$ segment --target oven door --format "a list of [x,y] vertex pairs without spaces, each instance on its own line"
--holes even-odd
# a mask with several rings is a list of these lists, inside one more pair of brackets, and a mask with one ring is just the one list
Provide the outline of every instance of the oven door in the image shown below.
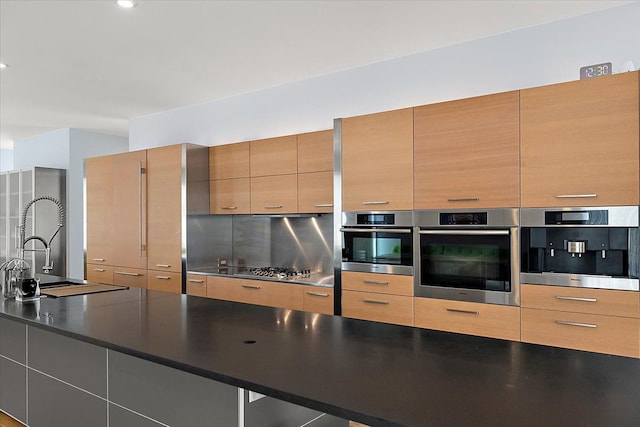
[[407,275],[413,275],[413,234],[411,228],[393,228],[345,227],[340,229],[343,237],[342,256],[342,270]]
[[417,270],[415,281],[415,296],[510,305],[519,305],[518,279],[519,267],[518,228],[514,227],[503,229],[448,230],[437,229],[421,230],[417,242],[416,260]]

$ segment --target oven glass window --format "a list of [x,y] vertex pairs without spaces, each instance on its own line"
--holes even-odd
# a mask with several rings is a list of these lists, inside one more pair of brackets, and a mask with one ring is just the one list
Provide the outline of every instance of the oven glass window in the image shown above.
[[441,286],[445,287],[510,292],[511,284],[510,239],[508,235],[445,235],[431,234],[421,236],[421,284],[427,286]]
[[411,234],[402,234],[390,232],[344,232],[343,261],[350,262],[357,262],[375,264],[402,265],[412,265],[412,239]]

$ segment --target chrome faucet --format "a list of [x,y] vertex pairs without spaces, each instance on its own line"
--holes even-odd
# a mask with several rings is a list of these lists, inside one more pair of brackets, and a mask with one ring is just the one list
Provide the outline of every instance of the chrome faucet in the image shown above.
[[[59,200],[50,196],[40,196],[28,202],[23,211],[22,214],[19,227],[19,237],[18,258],[24,261],[24,251],[45,251],[45,264],[42,268],[45,273],[51,272],[49,271],[53,269],[53,263],[51,260],[51,243],[58,233],[64,224],[64,208]],[[32,205],[41,200],[47,200],[53,202],[58,206],[59,216],[58,226],[52,236],[48,241],[39,236],[35,236],[25,237],[26,231],[26,219],[28,212]],[[25,249],[26,244],[33,240],[41,241],[45,249]]]

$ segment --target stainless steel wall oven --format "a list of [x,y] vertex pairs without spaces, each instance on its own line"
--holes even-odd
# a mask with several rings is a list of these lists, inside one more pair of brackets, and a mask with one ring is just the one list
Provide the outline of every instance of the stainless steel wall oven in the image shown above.
[[580,207],[545,209],[541,208],[523,209],[521,213],[522,237],[522,271],[520,279],[522,283],[632,290],[639,291],[639,206],[618,206],[616,207]]
[[418,229],[414,239],[416,272],[414,283],[415,296],[509,305],[519,305],[519,231],[518,226],[519,214],[518,209],[502,209],[470,210],[445,211],[427,210],[415,211],[415,223]]
[[411,211],[379,211],[375,212],[343,212],[342,217],[343,226],[340,230],[342,234],[342,270],[407,275],[413,275],[413,216]]

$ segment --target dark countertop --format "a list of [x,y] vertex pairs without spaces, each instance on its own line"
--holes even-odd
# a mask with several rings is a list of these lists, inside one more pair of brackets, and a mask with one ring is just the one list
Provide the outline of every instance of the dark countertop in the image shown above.
[[640,360],[620,357],[441,332],[265,307],[136,289],[54,299],[44,298],[34,303],[18,303],[12,300],[0,300],[0,316],[12,319],[199,375],[374,426],[640,426]]

